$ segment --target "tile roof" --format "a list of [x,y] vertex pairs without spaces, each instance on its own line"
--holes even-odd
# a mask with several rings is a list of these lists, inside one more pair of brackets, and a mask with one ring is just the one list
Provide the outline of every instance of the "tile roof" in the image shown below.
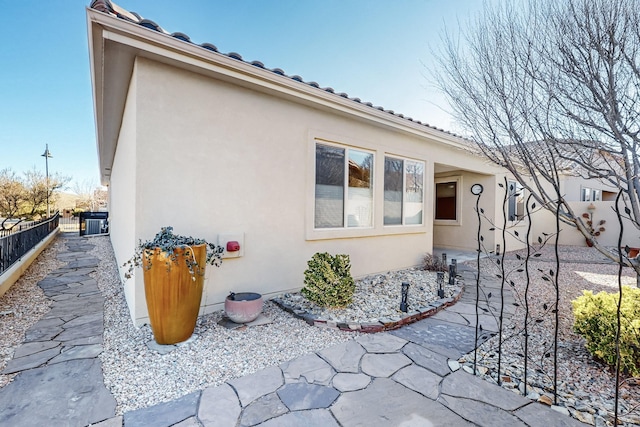
[[387,110],[380,106],[376,106],[370,102],[363,102],[360,98],[352,97],[343,92],[337,93],[330,87],[321,87],[317,82],[311,81],[307,82],[297,75],[289,76],[281,68],[269,68],[259,61],[247,61],[243,59],[241,55],[235,52],[223,53],[219,51],[215,45],[209,43],[195,44],[186,34],[179,32],[170,33],[152,20],[143,18],[137,13],[125,10],[109,0],[93,0],[90,6],[90,8],[142,26],[151,30],[165,34],[180,40],[226,56],[233,59],[240,61],[291,79],[306,85],[322,90],[367,106],[426,127],[432,129],[457,137],[464,138],[454,133],[430,125],[395,112],[392,110]]

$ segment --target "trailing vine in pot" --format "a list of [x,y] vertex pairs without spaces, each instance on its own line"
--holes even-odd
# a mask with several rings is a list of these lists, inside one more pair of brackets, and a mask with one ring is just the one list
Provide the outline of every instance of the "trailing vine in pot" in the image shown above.
[[184,341],[193,334],[200,306],[203,291],[204,277],[206,265],[221,266],[223,248],[204,239],[174,234],[173,227],[162,227],[152,240],[139,242],[131,259],[124,263],[122,267],[128,267],[124,278],[131,278],[136,267],[143,267],[145,294],[150,321],[155,340],[160,344],[173,344]]

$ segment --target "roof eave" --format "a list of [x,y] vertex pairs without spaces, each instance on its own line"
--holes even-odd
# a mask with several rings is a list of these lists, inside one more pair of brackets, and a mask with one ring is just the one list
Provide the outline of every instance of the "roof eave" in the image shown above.
[[[133,54],[143,56],[206,75],[261,91],[270,93],[318,108],[327,109],[419,137],[428,138],[434,142],[463,149],[467,147],[469,142],[460,137],[405,118],[378,107],[373,107],[274,72],[205,48],[92,9],[87,9],[89,33],[89,43],[97,139],[102,184],[108,181],[117,138],[117,134],[112,128],[110,132],[105,128],[105,114],[111,114],[112,118],[123,112],[125,96],[120,95],[121,100],[116,107],[117,112],[104,112],[106,97],[118,95],[113,93],[104,93],[103,89],[105,80],[105,41],[128,47]],[[116,123],[112,121],[107,125],[119,128],[120,122]],[[128,81],[126,85],[120,84],[121,88],[128,87]],[[112,134],[108,141],[105,134]]]

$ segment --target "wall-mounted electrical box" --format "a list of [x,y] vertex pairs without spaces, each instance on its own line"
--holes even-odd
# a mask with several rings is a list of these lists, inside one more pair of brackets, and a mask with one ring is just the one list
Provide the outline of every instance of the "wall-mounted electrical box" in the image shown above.
[[235,258],[244,256],[244,233],[225,233],[218,236],[218,245],[222,247],[224,251],[221,258]]

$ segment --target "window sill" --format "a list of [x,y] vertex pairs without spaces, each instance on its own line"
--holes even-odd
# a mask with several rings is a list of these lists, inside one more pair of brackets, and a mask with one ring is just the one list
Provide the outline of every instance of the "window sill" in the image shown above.
[[428,231],[426,225],[399,225],[397,226],[389,226],[370,228],[346,229],[313,229],[307,231],[306,241],[337,239],[375,237],[405,234],[416,234],[425,233]]
[[461,226],[461,222],[458,220],[434,220],[434,226]]

